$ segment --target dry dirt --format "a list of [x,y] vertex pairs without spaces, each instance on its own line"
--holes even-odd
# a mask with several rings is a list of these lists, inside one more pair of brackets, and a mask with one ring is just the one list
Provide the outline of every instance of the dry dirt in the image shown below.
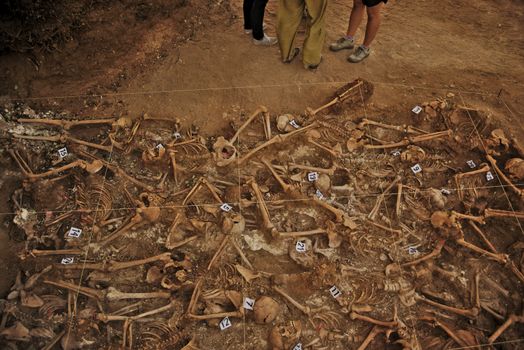
[[[365,112],[397,124],[409,121],[409,111],[413,105],[452,92],[457,96],[457,103],[487,111],[494,125],[503,125],[522,140],[524,135],[521,110],[524,106],[523,21],[524,4],[519,0],[477,1],[466,6],[458,2],[446,0],[438,2],[423,0],[412,2],[390,0],[386,10],[383,25],[373,48],[372,56],[362,64],[352,65],[346,62],[347,53],[333,53],[325,51],[322,66],[315,72],[304,71],[299,60],[288,66],[280,63],[278,49],[254,47],[242,30],[240,3],[215,2],[208,8],[204,1],[180,2],[180,6],[166,1],[142,8],[140,12],[130,9],[122,2],[100,9],[89,18],[91,25],[77,40],[50,55],[9,55],[0,57],[0,70],[5,78],[0,83],[1,100],[22,99],[36,110],[66,110],[79,115],[92,117],[127,116],[134,118],[146,113],[155,117],[180,118],[184,126],[197,124],[205,136],[219,134],[240,116],[249,113],[258,105],[267,105],[272,114],[303,112],[307,106],[318,106],[342,83],[361,77],[374,83],[375,93],[369,102],[367,112],[361,109],[351,110],[352,117],[362,117]],[[0,297],[4,296],[14,279],[18,265],[15,252],[20,246],[10,224],[11,215],[4,215],[0,229],[0,262],[1,268]],[[350,9],[349,1],[330,2],[328,13],[327,43],[335,40],[345,29]],[[9,213],[12,207],[8,199],[19,180],[4,171],[15,169],[11,160],[2,160],[0,212]],[[277,4],[273,1],[268,6],[267,20],[270,34],[274,32]],[[256,263],[263,264],[263,260],[258,256]]]

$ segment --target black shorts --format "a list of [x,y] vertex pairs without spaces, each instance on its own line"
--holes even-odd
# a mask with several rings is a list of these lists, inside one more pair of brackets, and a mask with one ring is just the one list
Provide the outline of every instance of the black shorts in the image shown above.
[[377,5],[382,2],[387,3],[388,0],[362,0],[364,5],[368,7],[372,7]]

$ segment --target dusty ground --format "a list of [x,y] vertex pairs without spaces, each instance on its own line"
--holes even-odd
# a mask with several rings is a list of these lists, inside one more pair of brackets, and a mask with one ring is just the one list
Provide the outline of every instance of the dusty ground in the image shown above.
[[[0,74],[5,77],[0,83],[0,93],[3,98],[21,98],[38,108],[66,109],[85,116],[127,115],[134,117],[144,113],[162,117],[180,117],[185,124],[196,123],[209,135],[225,127],[225,123],[242,111],[246,113],[261,104],[268,106],[273,113],[302,111],[308,106],[317,106],[341,83],[361,76],[375,84],[375,94],[369,105],[386,116],[404,110],[416,103],[450,91],[463,99],[464,104],[492,111],[496,123],[515,126],[513,132],[522,136],[522,110],[524,106],[523,21],[524,4],[519,0],[478,1],[465,5],[455,1],[445,0],[437,3],[427,0],[412,2],[390,0],[386,10],[383,26],[374,45],[372,56],[362,64],[352,65],[346,62],[347,53],[325,53],[322,65],[317,72],[305,72],[298,60],[290,65],[280,64],[278,48],[255,48],[242,30],[240,3],[214,2],[209,13],[203,1],[195,1],[183,6],[161,2],[151,8],[146,7],[138,12],[118,3],[91,15],[92,26],[75,41],[51,55],[10,55],[0,57]],[[9,227],[2,225],[0,229],[0,264],[6,277],[0,281],[0,298],[11,284],[14,276],[12,244],[7,238]],[[327,44],[344,32],[350,9],[349,1],[338,0],[330,2]],[[269,3],[267,20],[270,34],[275,33],[276,5],[274,1]],[[8,213],[7,197],[11,183],[2,181],[1,212]],[[118,13],[115,19],[107,13]]]

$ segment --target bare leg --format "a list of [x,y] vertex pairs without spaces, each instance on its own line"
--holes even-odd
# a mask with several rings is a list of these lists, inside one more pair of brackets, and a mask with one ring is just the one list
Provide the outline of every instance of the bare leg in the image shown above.
[[381,22],[382,17],[381,15],[381,11],[385,3],[380,3],[372,7],[367,7],[368,20],[366,28],[366,32],[364,41],[363,45],[368,48],[369,48],[377,33]]
[[350,15],[350,18],[347,31],[347,36],[349,36],[354,37],[358,28],[360,25],[362,21],[364,14],[365,7],[362,1],[363,0],[354,0],[354,4]]

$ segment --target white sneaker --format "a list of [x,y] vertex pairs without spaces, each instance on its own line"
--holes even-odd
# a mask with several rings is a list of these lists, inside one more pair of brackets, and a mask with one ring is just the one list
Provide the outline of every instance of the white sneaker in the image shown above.
[[275,37],[270,37],[265,34],[263,38],[259,40],[253,39],[253,43],[256,45],[261,46],[272,46],[278,43],[278,39]]
[[[252,34],[252,31],[254,30],[250,29],[244,29],[244,33],[247,34],[245,35]],[[266,23],[263,23],[263,29],[264,31],[268,28],[267,27]]]

